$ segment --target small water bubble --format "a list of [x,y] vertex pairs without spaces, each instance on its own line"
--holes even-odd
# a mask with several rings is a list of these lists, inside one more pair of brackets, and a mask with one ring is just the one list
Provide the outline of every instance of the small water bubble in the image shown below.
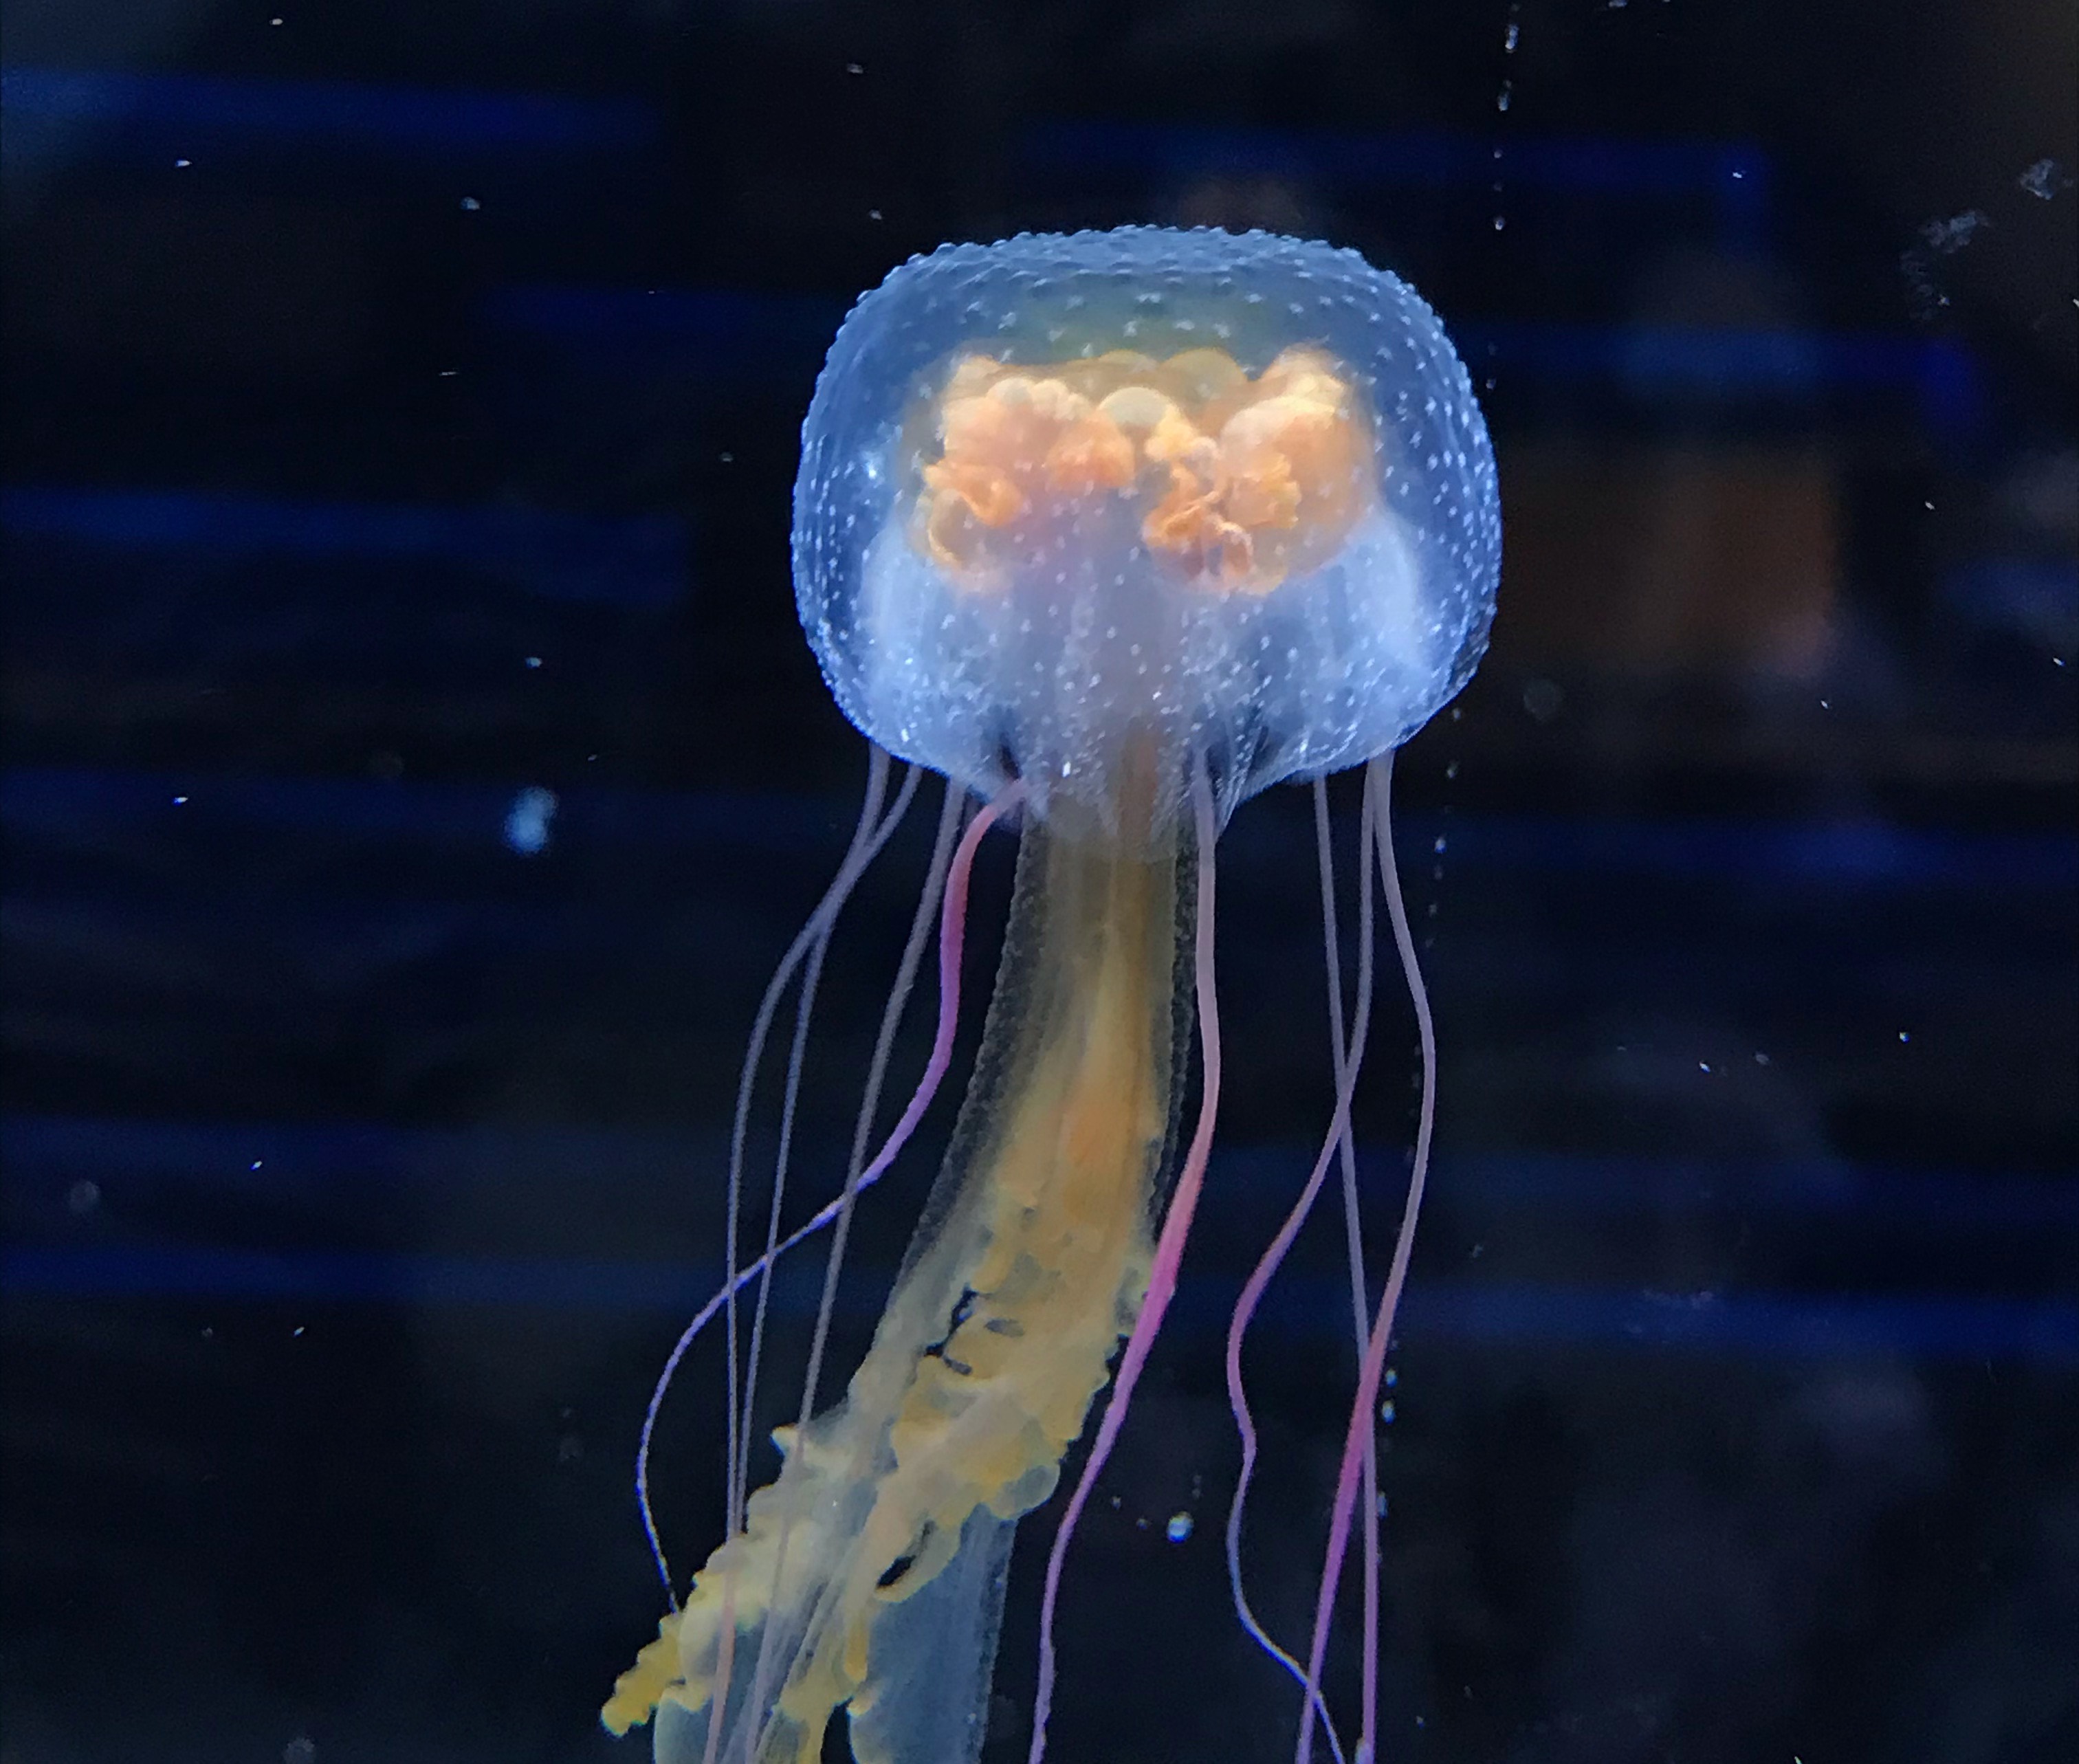
[[471,212],[480,211],[481,207],[480,200],[474,196],[464,196],[460,202],[460,207],[463,211]]
[[855,61],[848,61],[846,65],[846,71],[848,75],[855,77],[863,75],[864,69],[862,64]]
[[538,670],[542,665],[542,658],[538,655],[529,655],[525,658],[525,666],[530,670]]
[[1390,1389],[1397,1386],[1399,1375],[1396,1369],[1389,1367],[1385,1369],[1383,1375],[1383,1382],[1386,1386]]
[[1192,1534],[1194,1525],[1194,1517],[1190,1512],[1180,1511],[1171,1516],[1165,1527],[1165,1535],[1171,1544],[1181,1544],[1188,1540]]
[[1756,1051],[1753,1056],[1755,1064],[1759,1067],[1767,1068],[1772,1064],[1771,1056],[1765,1052]]
[[1699,1071],[1708,1075],[1712,1069],[1709,1063],[1699,1061]]
[[1897,1040],[1901,1044],[1909,1044],[1910,1039],[1910,1032],[1901,1030],[1897,1034]]
[[1447,780],[1454,780],[1458,775],[1460,768],[1460,763],[1455,759],[1447,763],[1445,770],[1445,775]]
[[305,1332],[305,1326],[299,1325],[294,1327],[292,1331],[292,1338],[301,1338]]
[[1506,27],[1504,44],[1504,52],[1512,54],[1516,50],[1520,39],[1520,24],[1512,20]]
[[1396,1418],[1396,1403],[1390,1398],[1381,1402],[1379,1412],[1381,1422],[1384,1424],[1391,1424]]
[[1506,223],[1505,216],[1497,214],[1492,219],[1492,229],[1497,232],[1504,230]]
[[89,1179],[79,1179],[71,1185],[67,1194],[67,1208],[75,1217],[82,1217],[92,1211],[98,1206],[102,1193],[98,1184]]
[[1498,111],[1505,112],[1510,109],[1512,98],[1511,82],[1504,82],[1496,98],[1496,107]]
[[316,1749],[314,1742],[307,1736],[299,1734],[287,1742],[282,1752],[282,1764],[315,1764]]
[[2021,173],[2017,180],[2018,186],[2027,194],[2043,200],[2050,200],[2058,190],[2071,187],[2073,181],[2053,158],[2045,157],[2033,163]]
[[550,824],[559,803],[555,792],[541,786],[530,786],[521,791],[513,800],[504,821],[504,839],[509,848],[520,855],[530,856],[540,854],[549,844]]
[[1549,724],[1560,713],[1564,704],[1564,691],[1557,683],[1546,679],[1538,678],[1529,681],[1524,688],[1522,700],[1526,712],[1540,724]]
[[190,799],[186,794],[173,796],[172,804],[176,806],[186,805]]

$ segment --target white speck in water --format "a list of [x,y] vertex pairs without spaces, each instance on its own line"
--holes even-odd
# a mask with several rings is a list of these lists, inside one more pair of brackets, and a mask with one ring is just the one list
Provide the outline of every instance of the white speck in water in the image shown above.
[[292,1330],[292,1337],[299,1338],[305,1333],[305,1326],[298,1325]]
[[1399,1375],[1396,1369],[1388,1368],[1385,1369],[1383,1375],[1383,1382],[1389,1390],[1397,1386]]
[[1513,53],[1516,49],[1520,39],[1520,25],[1512,20],[1506,27],[1504,43],[1504,52]]
[[878,222],[884,219],[883,211],[879,208],[871,208],[868,211],[868,219]]
[[176,795],[171,799],[174,805],[185,805],[189,800],[189,797],[186,795]]
[[72,1184],[67,1193],[67,1205],[69,1211],[75,1216],[82,1216],[93,1210],[99,1203],[101,1193],[98,1184],[89,1179],[79,1179]]
[[315,1764],[316,1749],[314,1743],[307,1736],[299,1735],[286,1744],[282,1754],[282,1764]]
[[1445,853],[1447,848],[1447,839],[1445,836],[1439,835],[1434,840],[1433,848],[1434,852],[1439,855]]
[[1492,224],[1493,230],[1499,232],[1504,229],[1506,223],[1504,216],[1498,214],[1493,217]]
[[1189,1511],[1179,1511],[1170,1517],[1165,1528],[1165,1535],[1171,1544],[1182,1544],[1191,1536],[1194,1524],[1194,1517]]
[[251,1161],[249,1167],[250,1171],[257,1172],[261,1168],[265,1160],[256,1159]]
[[538,670],[542,665],[542,658],[538,655],[530,655],[524,658],[525,665],[530,670]]
[[1391,1424],[1396,1418],[1396,1406],[1395,1401],[1390,1398],[1381,1402],[1379,1412],[1381,1422],[1385,1424]]
[[2033,163],[2019,174],[2016,182],[2023,190],[2039,199],[2050,200],[2059,190],[2070,187],[2073,180],[2061,169],[2056,159],[2045,157]]
[[864,70],[862,64],[853,61],[847,63],[846,70],[848,75],[854,76],[862,75]]
[[533,856],[545,850],[549,843],[550,823],[558,805],[555,792],[541,786],[530,786],[520,792],[514,800],[504,821],[504,838],[510,849],[521,855]]
[[1512,97],[1510,83],[1504,81],[1497,95],[1496,107],[1499,111],[1505,112],[1510,108]]
[[1771,1056],[1763,1051],[1756,1051],[1754,1056],[1755,1062],[1758,1066],[1767,1068],[1772,1064]]
[[1699,1061],[1699,1071],[1708,1075],[1711,1071],[1711,1067],[1708,1063]]
[[1909,1043],[1910,1039],[1910,1032],[1904,1030],[1900,1030],[1897,1035],[1897,1039],[1900,1043],[1904,1044]]
[[176,169],[189,169],[193,162],[188,157],[177,158],[174,163]]
[[479,211],[482,207],[479,199],[473,196],[466,196],[461,199],[460,206],[462,211],[469,212]]

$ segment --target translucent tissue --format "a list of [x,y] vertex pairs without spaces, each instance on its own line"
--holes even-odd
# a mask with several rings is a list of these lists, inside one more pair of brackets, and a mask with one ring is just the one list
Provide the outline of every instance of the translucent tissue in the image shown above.
[[799,615],[837,703],[871,740],[985,792],[1020,775],[1044,816],[1087,814],[1115,833],[1169,826],[1199,763],[1211,775],[1222,816],[1268,784],[1355,765],[1403,742],[1461,688],[1484,650],[1500,575],[1500,521],[1492,449],[1466,371],[1436,316],[1408,284],[1347,250],[1265,234],[1133,228],[949,246],[906,264],[858,303],[835,339],[805,424],[792,548]]

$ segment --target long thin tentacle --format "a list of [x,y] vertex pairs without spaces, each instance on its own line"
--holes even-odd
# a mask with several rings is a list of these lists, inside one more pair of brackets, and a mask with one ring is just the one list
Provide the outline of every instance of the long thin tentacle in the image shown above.
[[[934,879],[943,874],[945,882],[939,938],[940,1014],[924,1078],[878,1157],[862,1172],[858,1168],[895,1018],[900,1017],[899,1001],[891,1001],[855,1134],[846,1191],[835,1205],[839,1230],[826,1273],[809,1376],[805,1392],[800,1424],[805,1427],[852,1204],[860,1189],[878,1177],[910,1136],[949,1065],[956,1030],[967,905],[973,864],[984,834],[1023,800],[1025,786],[1014,780],[973,817],[947,868],[942,855],[952,830],[957,826],[961,803],[950,788],[933,864]],[[752,1670],[751,1708],[755,1712],[765,1706],[770,1674],[772,1630],[763,1630]],[[929,925],[929,897],[937,892],[935,880],[927,887],[927,905],[914,920],[897,991],[906,995],[914,970],[913,955],[922,948],[921,927]],[[734,1635],[724,1635],[713,1695],[717,1708],[726,1699],[734,1658]],[[789,1529],[783,1524],[775,1550],[772,1584],[776,1590],[784,1581]],[[742,1754],[747,1762],[755,1754],[762,1717],[755,1714],[746,1724]]]
[[[1374,842],[1389,916],[1417,1022],[1421,1051],[1422,1092],[1416,1145],[1407,1197],[1384,1291],[1374,1315],[1346,1432],[1316,1611],[1307,1674],[1310,1692],[1320,1684],[1331,1615],[1359,1485],[1365,1442],[1370,1432],[1387,1348],[1405,1281],[1426,1180],[1433,1135],[1436,1066],[1434,1027],[1392,851],[1390,820],[1391,755],[1372,763],[1380,803]],[[1357,1764],[1368,1764],[1376,1754],[1376,1709],[1369,1703],[1364,1711]],[[1309,1764],[1315,1709],[1311,1696],[1303,1709],[1296,1764]]]
[[[814,1328],[801,1402],[800,1424],[805,1427],[812,1415],[855,1201],[860,1190],[873,1124],[896,1035],[910,998],[947,880],[968,799],[964,788],[948,781],[927,872],[879,1030],[857,1117]],[[944,995],[957,996],[957,976]],[[957,939],[961,932],[956,924],[952,934]]]
[[[1379,1512],[1376,1439],[1368,1428],[1365,1436],[1362,1490],[1364,1567],[1362,1708],[1367,1712],[1376,1708],[1379,1620]],[[1346,1114],[1339,1147],[1356,1345],[1361,1362],[1366,1342],[1367,1285],[1357,1177],[1353,1129]],[[1369,1015],[1374,924],[1374,869],[1371,855],[1375,835],[1378,773],[1367,768],[1362,792],[1359,853],[1360,982],[1364,1016]],[[1368,1728],[1361,1732],[1360,1748],[1369,1764],[1374,1740]],[[1340,1085],[1344,1057],[1340,1033],[1334,1035]],[[1353,1061],[1362,1055],[1362,1032],[1351,1053]],[[1325,790],[1316,801],[1325,823]]]
[[[1349,1110],[1368,1031],[1372,986],[1372,930],[1370,893],[1369,813],[1362,827],[1360,938],[1357,996],[1345,1043],[1333,865],[1324,784],[1317,780],[1315,790],[1317,856],[1321,880],[1324,951],[1336,1100],[1332,1121],[1307,1181],[1271,1243],[1245,1282],[1230,1320],[1226,1362],[1228,1394],[1243,1448],[1241,1466],[1228,1518],[1226,1545],[1231,1591],[1240,1620],[1247,1632],[1302,1684],[1307,1683],[1305,1669],[1265,1632],[1248,1602],[1240,1567],[1240,1544],[1248,1494],[1257,1457],[1258,1438],[1248,1402],[1241,1365],[1242,1344],[1264,1294],[1313,1207],[1339,1148],[1351,1175]],[[1346,1229],[1351,1235],[1355,1333],[1360,1356],[1366,1336],[1368,1302],[1349,1194],[1346,1192]],[[1308,1693],[1317,1705],[1336,1763],[1341,1764],[1342,1749],[1315,1685]]]
[[1158,1236],[1144,1303],[1122,1354],[1112,1390],[1088,1457],[1056,1535],[1048,1560],[1042,1601],[1038,1683],[1028,1764],[1042,1764],[1056,1664],[1052,1629],[1066,1552],[1081,1513],[1117,1439],[1144,1365],[1176,1289],[1182,1252],[1203,1185],[1214,1131],[1221,1078],[1221,1053],[1214,967],[1215,845],[1218,830],[1210,783],[1202,768],[1192,780],[1197,842],[1197,896],[1194,934],[1194,985],[1201,1045],[1201,1097],[1197,1122]]
[[[777,966],[760,1002],[746,1051],[733,1119],[728,1178],[726,1269],[734,1269],[741,1206],[742,1162],[752,1089],[772,1022],[785,988],[812,944],[841,907],[865,865],[857,861],[870,838],[885,792],[889,758],[876,746],[871,750],[868,785],[858,823],[835,878]],[[636,1486],[644,1528],[671,1609],[677,1610],[678,1601],[648,1497],[646,1469],[650,1444],[658,1413],[684,1352],[717,1306],[727,1309],[729,1464],[732,1479],[737,1456],[738,1399],[738,1350],[734,1297],[764,1264],[762,1260],[742,1275],[729,1277],[713,1302],[688,1325],[667,1357],[650,1400],[638,1447]]]
[[[939,1015],[932,1054],[905,1111],[875,1157],[851,1187],[851,1199],[875,1184],[893,1163],[932,1101],[950,1064],[958,1010],[958,978],[969,872],[981,832],[1014,805],[1021,788],[1016,785],[977,815],[947,875],[941,928]],[[640,1432],[635,1487],[646,1533],[672,1608],[676,1609],[676,1593],[655,1521],[647,1487],[647,1466],[655,1428],[676,1368],[694,1341],[725,1305],[731,1292],[739,1292],[776,1260],[839,1218],[848,1201],[841,1193],[776,1246],[772,1258],[763,1256],[740,1269],[698,1310],[676,1342],[655,1386]]]
[[[783,957],[767,988],[755,1018],[741,1070],[733,1118],[727,1180],[725,1269],[736,1266],[743,1189],[743,1164],[752,1096],[768,1035],[785,989],[797,969],[835,917],[836,905],[848,895],[858,874],[857,856],[871,836],[885,791],[890,760],[884,750],[870,747],[868,786],[853,836],[830,888]],[[733,1534],[739,1498],[736,1475],[741,1423],[738,1327],[734,1285],[730,1282],[725,1300],[727,1402],[726,1532]]]
[[[968,800],[964,789],[947,782],[931,861],[879,1030],[857,1117],[816,1317],[797,1422],[797,1430],[806,1430],[814,1411],[817,1390],[872,1125],[895,1035],[915,980],[947,878]],[[763,1704],[769,1673],[772,1633],[769,1628],[762,1637],[753,1674],[752,1708]],[[941,1004],[957,998],[958,942],[964,929],[964,909],[942,929],[942,949],[947,936],[955,940],[954,974],[949,984],[942,974]],[[784,1581],[792,1517],[790,1510],[777,1540],[772,1578],[775,1589]],[[968,866],[963,866],[959,883],[964,897],[968,878]],[[942,1026],[949,1033],[954,1019],[942,1010]]]
[[[812,944],[804,972],[784,1082],[779,1139],[776,1153],[763,1257],[766,1264],[759,1277],[746,1369],[740,1424],[737,1431],[738,1458],[734,1468],[737,1504],[732,1515],[731,1535],[743,1524],[743,1503],[748,1494],[748,1472],[755,1398],[770,1297],[773,1256],[776,1250],[808,1034],[822,972],[835,930],[836,915],[833,913]],[[868,838],[856,867],[860,872],[872,862],[907,813],[922,778],[920,768],[909,767],[895,800]]]

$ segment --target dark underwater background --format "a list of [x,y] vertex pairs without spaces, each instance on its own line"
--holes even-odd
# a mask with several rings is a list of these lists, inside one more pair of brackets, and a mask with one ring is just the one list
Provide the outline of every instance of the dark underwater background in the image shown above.
[[[4,173],[4,756],[0,756],[0,1760],[5,1764],[559,1764],[647,1756],[593,1712],[662,1609],[630,1484],[651,1381],[722,1264],[722,1169],[738,1065],[759,989],[836,866],[866,771],[794,622],[787,523],[798,428],[822,351],[851,298],[913,251],[1004,233],[1132,221],[1262,227],[1330,238],[1406,275],[1437,306],[1481,387],[1501,463],[1507,558],[1493,651],[1461,700],[1399,759],[1397,838],[1441,1045],[1438,1154],[1378,1431],[1383,1528],[1383,1761],[1467,1764],[2068,1764],[2079,1757],[2079,14],[2039,0],[10,0],[0,77]],[[1227,1603],[1220,1528],[1237,1463],[1219,1362],[1239,1282],[1303,1177],[1331,1092],[1311,805],[1282,788],[1245,806],[1219,848],[1228,1086],[1199,1227],[1169,1325],[1069,1561],[1052,1755],[1064,1764],[1254,1764],[1288,1757],[1297,1699]],[[1304,1239],[1251,1340],[1251,1391],[1265,1432],[1248,1570],[1259,1611],[1295,1643],[1309,1611],[1353,1371],[1334,1213]],[[840,1179],[857,1089],[930,843],[931,789],[842,919],[817,1009],[793,1192],[820,1200]],[[665,1408],[654,1466],[666,1542],[684,1570],[715,1542],[722,1504],[717,1342],[696,1348]],[[1368,1225],[1383,1267],[1413,1124],[1413,1023],[1386,983],[1358,1108]],[[848,1369],[893,1273],[952,1112],[860,1210],[832,1363]],[[1027,1520],[1014,1564],[987,1763],[1024,1758],[1033,1687],[1038,1568],[1056,1509]],[[768,1402],[797,1400],[813,1255],[779,1284]],[[1009,885],[1011,842],[992,837],[977,880],[969,988],[978,988]],[[906,1093],[930,1034],[927,980],[891,1085]],[[760,1091],[754,1169],[769,1169],[777,1095]],[[1351,780],[1334,786],[1345,877],[1356,845]]]

